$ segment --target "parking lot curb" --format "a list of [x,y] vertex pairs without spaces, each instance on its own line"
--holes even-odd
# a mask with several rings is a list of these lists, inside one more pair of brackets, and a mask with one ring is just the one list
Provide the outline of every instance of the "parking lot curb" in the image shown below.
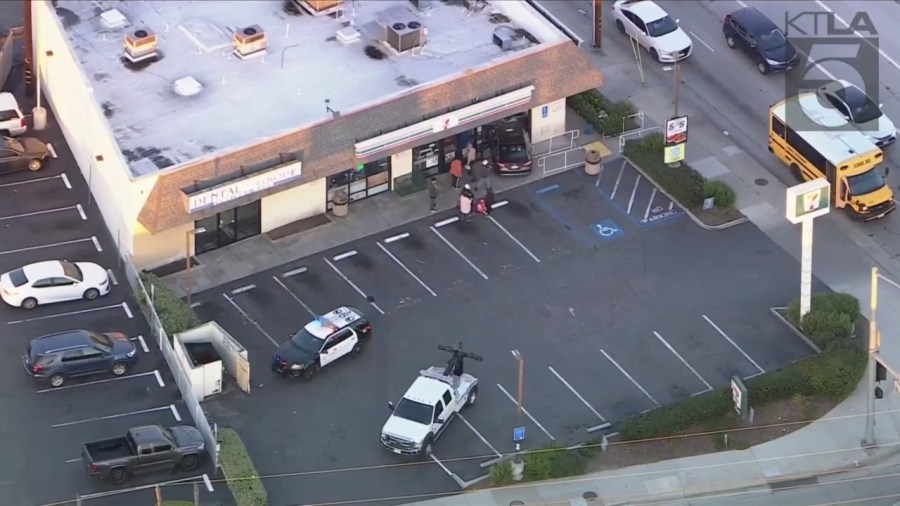
[[821,349],[798,329],[778,311],[787,311],[787,307],[769,307],[770,312],[792,331],[796,335],[802,340],[817,354],[823,353]]
[[668,198],[677,204],[690,218],[696,225],[702,229],[709,231],[719,231],[727,229],[746,223],[750,221],[746,216],[718,225],[708,225],[702,222],[692,211],[685,207],[676,199],[663,188],[638,165],[622,153],[620,157],[626,160],[645,178],[652,182],[656,188]]

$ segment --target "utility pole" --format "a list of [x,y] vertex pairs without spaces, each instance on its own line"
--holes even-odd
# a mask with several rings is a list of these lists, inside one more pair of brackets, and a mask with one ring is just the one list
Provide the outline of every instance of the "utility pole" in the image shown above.
[[679,117],[679,109],[680,87],[680,64],[676,61],[674,65],[674,96],[675,94],[674,103],[674,113],[673,117]]
[[602,45],[601,35],[602,37],[602,0],[592,0],[593,12],[593,48],[597,49],[601,49]]
[[24,0],[23,7],[25,48],[24,63],[24,70],[25,90],[27,96],[33,96],[35,90],[34,86],[33,65],[34,52],[33,41],[32,0]]
[[871,273],[870,310],[868,361],[866,375],[866,383],[868,387],[867,403],[866,408],[866,422],[865,437],[863,441],[863,447],[869,447],[875,446],[875,399],[876,377],[876,360],[875,356],[878,350],[878,334],[876,322],[876,316],[878,289],[878,267],[873,267]]

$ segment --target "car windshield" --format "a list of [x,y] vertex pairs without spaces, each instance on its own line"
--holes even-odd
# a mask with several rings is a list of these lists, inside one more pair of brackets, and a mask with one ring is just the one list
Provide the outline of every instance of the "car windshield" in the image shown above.
[[876,103],[861,90],[854,87],[847,87],[841,93],[845,101],[850,107],[850,112],[855,123],[859,124],[869,122],[878,119],[882,114],[882,112]]
[[654,37],[660,37],[673,32],[678,29],[678,24],[668,15],[664,17],[648,23],[646,25],[649,36]]
[[316,337],[304,328],[297,332],[291,339],[292,343],[300,349],[313,353],[318,353],[321,349],[323,344],[323,340]]
[[761,34],[758,36],[759,42],[758,40],[759,49],[765,51],[777,49],[786,45],[787,41],[784,35],[779,29],[776,28],[767,33]]
[[854,196],[866,195],[875,191],[883,187],[885,183],[881,175],[875,170],[871,170],[866,173],[850,177],[847,180],[850,194]]
[[395,416],[421,424],[428,425],[432,424],[433,407],[425,404],[404,398],[400,400],[393,414]]
[[501,163],[523,163],[529,161],[529,155],[525,144],[501,144],[499,147],[499,151],[498,158]]
[[9,272],[9,277],[11,282],[14,287],[20,287],[29,282],[22,268]]
[[83,281],[83,274],[80,268],[76,264],[69,262],[63,261],[59,263],[61,264],[64,275],[72,279],[79,281]]

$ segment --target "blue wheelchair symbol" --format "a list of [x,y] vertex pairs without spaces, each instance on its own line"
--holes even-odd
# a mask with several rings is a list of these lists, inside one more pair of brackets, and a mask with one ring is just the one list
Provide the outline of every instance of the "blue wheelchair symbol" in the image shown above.
[[602,220],[600,223],[592,225],[591,228],[601,239],[606,241],[613,240],[624,235],[624,232],[614,221],[606,219],[608,220]]

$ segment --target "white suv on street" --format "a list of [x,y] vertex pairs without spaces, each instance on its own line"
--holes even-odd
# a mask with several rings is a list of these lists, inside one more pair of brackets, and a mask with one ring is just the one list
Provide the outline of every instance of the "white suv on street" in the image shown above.
[[646,49],[654,60],[665,63],[672,63],[688,58],[692,53],[693,46],[691,38],[679,27],[678,22],[670,17],[664,10],[651,0],[618,0],[613,4],[612,13],[618,30],[637,41],[639,45]]

